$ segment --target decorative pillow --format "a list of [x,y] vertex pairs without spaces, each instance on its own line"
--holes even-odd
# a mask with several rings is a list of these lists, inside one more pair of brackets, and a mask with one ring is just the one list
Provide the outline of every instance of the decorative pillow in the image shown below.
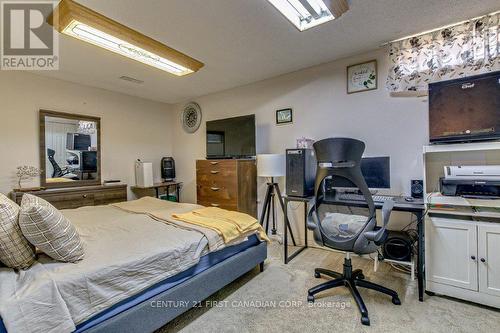
[[21,204],[21,210],[19,220],[19,224],[24,235],[28,241],[53,259],[64,262],[75,262],[84,258],[84,246],[76,229],[67,218],[64,217],[61,212],[46,201],[34,195],[24,194]]
[[23,235],[18,222],[20,208],[17,204],[9,199],[4,195],[0,193],[0,261],[8,267],[16,269],[27,269],[33,264],[36,258],[34,248]]

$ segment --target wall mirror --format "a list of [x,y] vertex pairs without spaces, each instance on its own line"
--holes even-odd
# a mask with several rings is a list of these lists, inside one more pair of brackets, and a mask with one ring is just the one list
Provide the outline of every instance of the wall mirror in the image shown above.
[[39,116],[40,122],[40,154],[41,186],[47,188],[80,186],[101,184],[100,118],[74,114],[70,114],[44,110],[40,110]]

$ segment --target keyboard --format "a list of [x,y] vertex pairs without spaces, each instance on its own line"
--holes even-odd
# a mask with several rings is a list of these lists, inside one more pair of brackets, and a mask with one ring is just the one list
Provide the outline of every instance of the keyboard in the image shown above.
[[[338,199],[340,200],[349,201],[361,201],[365,202],[366,201],[364,196],[360,194],[350,193],[343,193],[338,195]],[[394,200],[394,196],[380,195],[373,195],[372,197],[374,202],[378,202],[382,203],[386,201],[393,200]]]

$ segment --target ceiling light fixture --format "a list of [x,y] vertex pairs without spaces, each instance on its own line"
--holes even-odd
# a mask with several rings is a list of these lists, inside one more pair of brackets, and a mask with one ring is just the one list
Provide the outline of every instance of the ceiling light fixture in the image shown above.
[[204,66],[204,64],[151,38],[106,17],[71,0],[62,0],[58,5],[48,20],[49,24],[53,25],[59,32],[100,47],[178,76],[186,75],[197,71]]
[[347,0],[267,0],[277,9],[293,24],[301,31],[303,31],[334,19],[340,16],[348,10],[349,8]]

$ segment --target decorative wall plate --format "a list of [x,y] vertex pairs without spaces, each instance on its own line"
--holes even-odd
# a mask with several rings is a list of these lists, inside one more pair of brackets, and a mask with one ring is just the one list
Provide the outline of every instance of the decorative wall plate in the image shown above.
[[193,133],[197,131],[201,124],[202,116],[201,109],[198,104],[194,102],[190,102],[185,106],[183,111],[181,115],[182,126],[187,133]]

